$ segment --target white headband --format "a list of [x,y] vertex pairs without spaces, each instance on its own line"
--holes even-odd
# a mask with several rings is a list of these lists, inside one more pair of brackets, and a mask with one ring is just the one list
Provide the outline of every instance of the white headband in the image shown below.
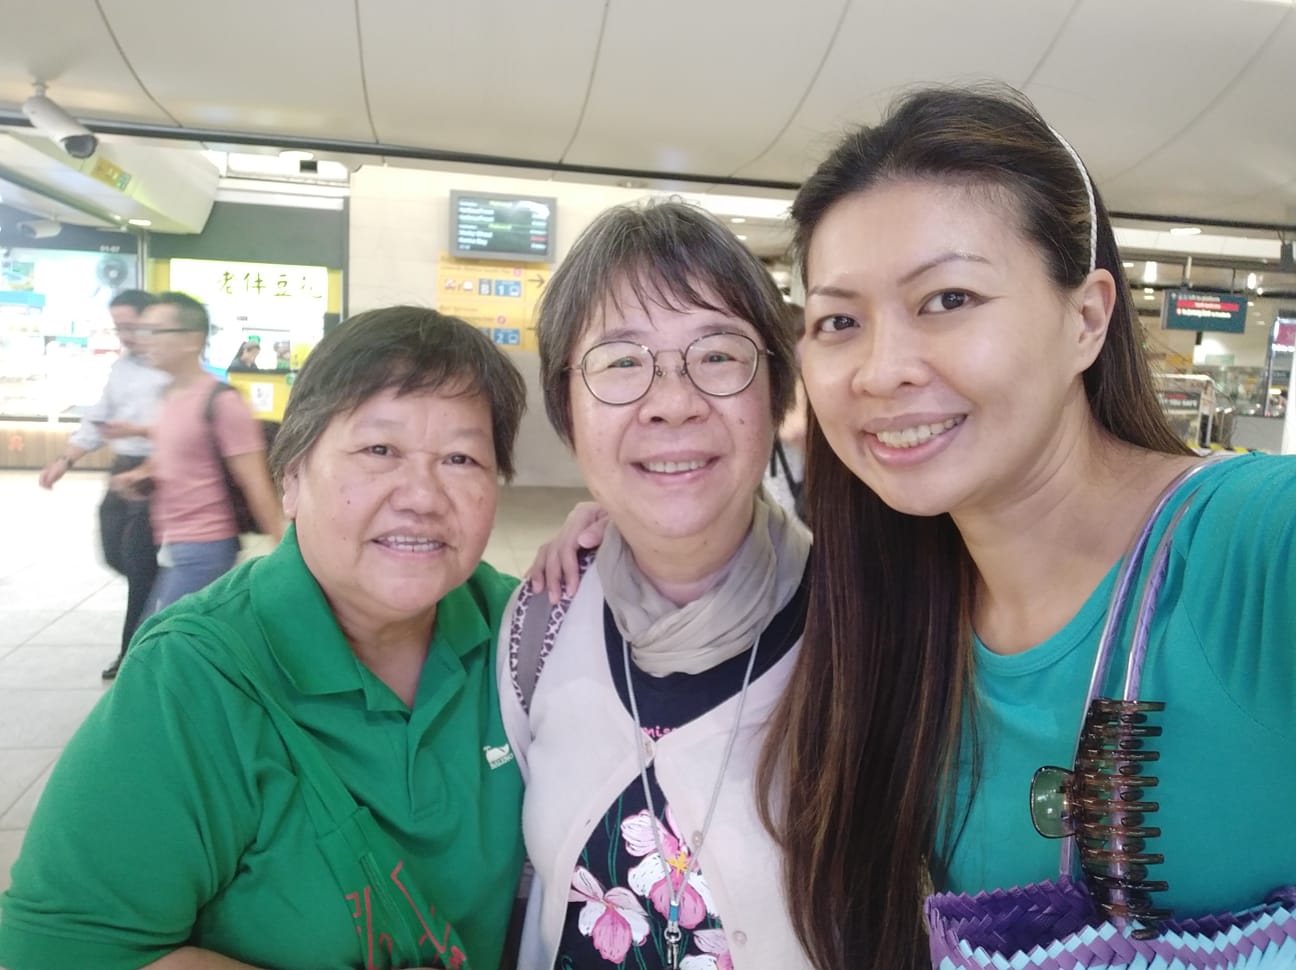
[[1096,267],[1097,231],[1098,233],[1095,196],[1091,180],[1087,171],[1079,155],[1065,138],[1055,129],[1049,126],[1049,130],[1071,157],[1080,173],[1085,187],[1088,203],[1090,232],[1088,270],[1091,274]]

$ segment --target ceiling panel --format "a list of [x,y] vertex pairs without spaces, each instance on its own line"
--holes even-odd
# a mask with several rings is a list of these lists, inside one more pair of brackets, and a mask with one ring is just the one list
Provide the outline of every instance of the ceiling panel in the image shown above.
[[119,55],[92,0],[61,0],[57,3],[16,2],[12,0],[0,0],[0,107],[17,109],[32,92],[32,81],[41,80],[48,84],[48,94],[75,116],[167,123],[166,117],[145,96]]
[[[1117,192],[1119,177],[1186,127],[1242,72],[1285,17],[1286,8],[1273,4],[1217,0],[1087,0],[1080,4],[1026,90],[1048,120],[1074,144],[1099,182]],[[1119,207],[1127,207],[1135,199],[1125,199]]]
[[742,167],[736,174],[752,178],[802,179],[848,128],[875,121],[895,94],[912,85],[996,78],[1019,86],[1025,82],[1065,20],[1075,0],[982,0],[974,3],[945,0],[910,0],[904,3],[880,3],[857,0],[851,6],[822,71],[801,111],[775,146],[765,156]]
[[353,0],[318,0],[283,2],[260,0],[225,0],[221,3],[178,2],[142,3],[137,0],[100,0],[127,57],[150,92],[173,117],[187,127],[372,141],[363,99]]
[[[1141,210],[1162,213],[1189,212],[1196,215],[1270,222],[1291,222],[1296,198],[1296,127],[1291,122],[1291,105],[1296,57],[1296,9],[1288,7],[1257,53],[1241,68],[1238,77],[1177,136],[1110,185],[1110,197],[1141,205]],[[1265,4],[1233,3],[1240,13],[1271,9]],[[1209,51],[1213,47],[1199,36],[1197,49]]]
[[522,3],[511,0],[481,0],[455,3],[360,3],[368,91],[379,138],[389,144],[417,145],[447,150],[551,160],[559,158],[576,127],[596,50],[603,5],[602,0],[555,0],[543,3]]
[[594,83],[582,127],[565,162],[727,175],[764,150],[793,112],[832,35],[844,0],[804,0],[792,6],[783,0],[751,0],[747,2],[699,3],[694,0],[657,0],[651,3],[612,2]]

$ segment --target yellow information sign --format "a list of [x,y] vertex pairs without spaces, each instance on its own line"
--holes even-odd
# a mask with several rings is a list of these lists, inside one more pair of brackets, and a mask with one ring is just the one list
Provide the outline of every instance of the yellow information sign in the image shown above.
[[132,180],[132,176],[99,154],[95,159],[90,175],[97,180],[118,190],[124,192]]
[[457,259],[443,253],[438,264],[438,309],[443,313],[463,319],[489,335],[496,344],[507,350],[538,350],[533,317],[536,303],[550,275],[550,267],[544,264],[516,264],[500,262]]

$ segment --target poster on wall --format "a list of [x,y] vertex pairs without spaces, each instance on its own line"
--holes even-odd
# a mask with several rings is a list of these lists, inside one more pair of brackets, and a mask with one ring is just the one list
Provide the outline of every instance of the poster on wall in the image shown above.
[[439,260],[437,286],[439,312],[463,319],[489,335],[496,344],[507,350],[538,351],[534,323],[535,306],[551,272],[548,265],[499,263],[459,259],[444,253]]
[[298,369],[309,350],[321,339],[328,302],[328,269],[324,267],[177,258],[170,260],[170,288],[190,295],[207,305],[213,331],[208,347],[208,362],[217,369],[229,366],[246,340],[262,345],[254,364],[260,370]]

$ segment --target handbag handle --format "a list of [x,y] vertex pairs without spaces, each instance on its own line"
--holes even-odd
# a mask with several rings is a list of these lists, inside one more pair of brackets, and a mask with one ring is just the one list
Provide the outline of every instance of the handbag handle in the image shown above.
[[[1078,758],[1089,712],[1107,679],[1115,649],[1116,638],[1128,615],[1134,581],[1142,567],[1151,535],[1164,512],[1182,486],[1218,459],[1213,458],[1195,464],[1176,475],[1159,495],[1150,513],[1122,559],[1108,607],[1081,716],[1074,749]],[[1199,489],[1195,489],[1183,497],[1154,550],[1152,564],[1141,584],[1121,695],[1122,701],[1138,701],[1142,670],[1146,656],[1152,620],[1167,571],[1173,535]],[[1074,835],[1061,840],[1059,872],[1062,877],[1075,876]]]

